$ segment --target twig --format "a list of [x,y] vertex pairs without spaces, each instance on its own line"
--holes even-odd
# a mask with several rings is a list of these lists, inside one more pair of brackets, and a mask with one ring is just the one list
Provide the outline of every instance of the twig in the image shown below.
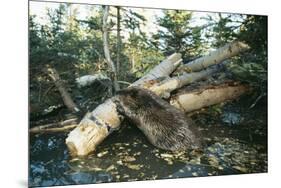
[[120,81],[119,79],[118,83],[126,84],[127,85],[131,85],[132,83],[124,81]]
[[266,95],[267,94],[263,93],[262,94],[258,96],[254,102],[249,108],[250,109],[252,109],[257,103],[260,99]]
[[29,130],[31,132],[29,133],[34,133],[47,132],[51,130],[51,132],[54,132],[54,130],[62,130],[66,129],[67,130],[71,128],[72,127],[67,127],[71,125],[74,126],[74,125],[77,126],[78,122],[77,124],[78,119],[76,118],[72,118],[74,119],[69,119],[61,122],[51,123],[44,125],[34,127]]
[[51,133],[62,132],[69,131],[77,127],[79,125],[77,124],[74,124],[70,125],[66,125],[62,127],[51,128],[43,129],[36,129],[30,130],[30,133],[36,134],[37,133]]

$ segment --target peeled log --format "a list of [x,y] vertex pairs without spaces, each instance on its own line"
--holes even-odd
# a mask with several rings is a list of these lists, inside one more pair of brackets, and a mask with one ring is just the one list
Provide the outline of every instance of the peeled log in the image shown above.
[[157,94],[159,96],[164,97],[162,98],[167,98],[170,96],[170,92],[182,87],[185,85],[190,84],[203,79],[213,74],[218,71],[218,68],[217,67],[213,67],[201,71],[199,72],[189,73],[185,73],[179,76],[173,77],[165,80],[160,83],[154,85],[148,88],[150,90]]
[[238,41],[234,41],[214,51],[209,53],[209,54],[194,60],[190,62],[179,67],[176,71],[176,72],[180,71],[179,72],[183,71],[186,72],[196,72],[204,69],[212,65],[218,64],[225,60],[249,49],[250,47],[246,44],[242,42]]
[[250,87],[247,85],[238,84],[233,82],[229,83],[225,83],[221,85],[215,86],[210,86],[203,88],[187,92],[183,92],[183,94],[179,94],[175,96],[170,100],[170,104],[181,110],[185,112],[189,112],[200,109],[204,107],[210,106],[216,104],[237,98],[238,97],[250,90]]
[[151,70],[144,76],[140,79],[133,83],[132,86],[139,86],[143,84],[143,83],[147,81],[156,79],[160,77],[166,77],[170,75],[180,64],[182,61],[181,54],[177,53],[175,53],[171,55],[166,59],[156,66]]
[[95,110],[91,112],[86,114],[86,115],[75,129],[70,132],[66,140],[66,144],[72,156],[82,156],[86,155],[95,150],[97,145],[98,145],[111,133],[111,129],[115,129],[119,127],[120,123],[121,123],[116,110],[116,106],[110,98],[102,104],[98,106]]

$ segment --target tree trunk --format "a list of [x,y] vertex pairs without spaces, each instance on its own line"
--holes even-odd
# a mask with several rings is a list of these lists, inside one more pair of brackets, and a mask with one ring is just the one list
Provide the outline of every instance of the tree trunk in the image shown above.
[[166,77],[170,75],[175,69],[175,68],[179,66],[182,61],[181,54],[177,53],[173,53],[175,54],[170,55],[167,59],[163,60],[160,64],[156,66],[151,70],[144,76],[143,77],[132,84],[134,86],[139,86],[150,80],[154,80],[160,77]]
[[109,67],[111,72],[112,72],[112,75],[109,76],[111,76],[115,91],[118,91],[120,89],[117,80],[117,71],[115,65],[110,56],[109,45],[108,37],[109,37],[108,29],[107,18],[108,20],[109,10],[109,6],[104,6],[103,21],[103,42],[104,54]]
[[74,130],[70,132],[66,140],[66,144],[72,156],[82,156],[87,155],[91,152],[95,150],[97,145],[98,145],[110,134],[113,129],[119,128],[121,122],[118,116],[115,103],[113,103],[111,98],[104,103],[98,106],[95,110],[90,113],[88,113]]
[[120,30],[121,32],[120,25],[121,18],[120,15],[120,7],[118,6],[116,7],[117,11],[117,45],[116,64],[117,74],[118,76],[121,72],[120,71],[120,57],[121,45],[121,41]]
[[58,73],[57,72],[55,68],[47,67],[45,71],[46,71],[49,77],[51,78],[55,85],[58,89],[60,93],[65,105],[70,111],[74,112],[78,112],[80,111],[79,109],[73,101],[70,95],[67,91],[66,87],[65,87],[63,82],[60,78]]
[[248,91],[250,91],[250,87],[247,85],[234,82],[228,82],[215,86],[209,85],[190,91],[184,91],[180,94],[177,94],[171,98],[170,103],[172,105],[180,109],[185,112],[189,112],[200,109],[204,107],[210,106],[216,104],[237,98]]
[[176,72],[180,71],[187,72],[194,72],[202,70],[212,65],[221,63],[223,61],[240,53],[249,49],[249,47],[248,45],[244,43],[239,41],[235,41],[235,42],[230,43],[220,48],[215,51],[211,52],[207,55],[190,62],[184,65],[183,65],[176,70]]
[[134,72],[136,71],[135,66],[134,54],[132,54],[131,57],[131,72],[135,73]]

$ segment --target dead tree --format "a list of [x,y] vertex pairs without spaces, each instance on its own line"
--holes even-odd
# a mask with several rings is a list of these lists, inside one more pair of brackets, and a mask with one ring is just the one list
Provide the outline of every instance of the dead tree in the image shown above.
[[103,24],[102,28],[103,34],[103,42],[104,54],[109,67],[112,75],[110,75],[112,79],[114,87],[115,90],[119,90],[119,85],[117,81],[117,70],[115,65],[110,56],[109,44],[108,37],[109,39],[109,34],[108,29],[109,31],[107,20],[108,20],[109,12],[109,6],[104,6],[103,11]]
[[58,73],[55,68],[53,68],[49,66],[47,66],[44,70],[54,83],[57,88],[59,91],[65,105],[69,110],[73,112],[77,112],[80,111],[76,104],[75,104],[67,90],[65,85],[63,81],[61,79]]

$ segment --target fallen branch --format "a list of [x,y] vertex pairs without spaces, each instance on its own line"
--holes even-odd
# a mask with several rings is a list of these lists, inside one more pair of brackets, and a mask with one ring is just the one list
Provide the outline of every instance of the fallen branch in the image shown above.
[[148,88],[149,89],[158,95],[164,98],[166,98],[170,97],[170,92],[182,87],[183,86],[200,80],[212,75],[213,74],[218,71],[218,68],[217,67],[213,67],[202,71],[193,73],[185,73],[179,76],[171,78],[169,78],[159,83],[153,85]]
[[51,129],[51,132],[54,132],[54,130],[70,130],[66,128],[63,127],[68,127],[69,129],[69,125],[76,125],[77,127],[78,123],[78,119],[77,118],[74,118],[70,119],[60,122],[51,123],[44,125],[37,126],[30,129],[29,132],[33,134],[38,133],[50,132]]
[[52,80],[59,91],[66,107],[71,111],[73,112],[77,112],[81,111],[79,109],[73,101],[70,95],[65,87],[63,82],[60,77],[56,69],[52,68],[48,66],[45,70],[45,71]]
[[56,127],[39,130],[33,131],[30,130],[30,133],[34,134],[51,133],[68,132],[72,130],[78,126],[78,124],[73,124],[69,125],[66,125],[62,127]]

